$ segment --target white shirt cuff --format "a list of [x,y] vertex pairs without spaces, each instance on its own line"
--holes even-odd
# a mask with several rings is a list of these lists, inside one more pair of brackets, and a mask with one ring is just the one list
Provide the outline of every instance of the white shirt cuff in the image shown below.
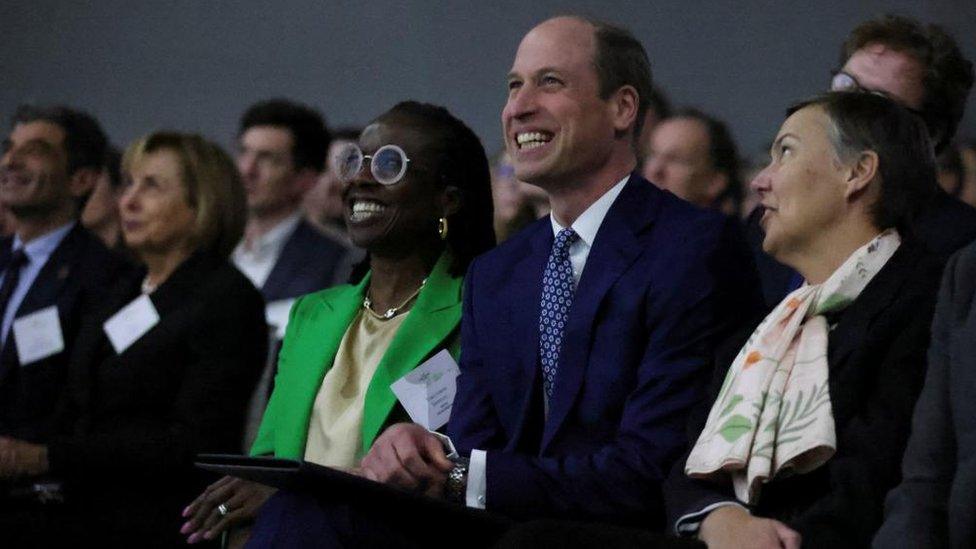
[[486,493],[486,451],[483,450],[473,449],[470,455],[470,459],[468,469],[468,478],[466,490],[466,506],[479,509],[485,509]]
[[732,501],[722,501],[711,504],[696,512],[684,515],[677,520],[675,524],[675,534],[684,537],[688,537],[697,535],[702,522],[707,516],[710,513],[716,509],[726,506],[736,506],[750,512],[748,508],[738,502]]

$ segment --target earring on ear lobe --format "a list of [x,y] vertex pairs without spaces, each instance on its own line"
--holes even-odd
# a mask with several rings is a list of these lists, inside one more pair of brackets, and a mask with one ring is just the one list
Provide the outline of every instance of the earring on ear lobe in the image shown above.
[[448,221],[446,217],[441,217],[438,221],[438,232],[442,240],[446,240],[448,233]]

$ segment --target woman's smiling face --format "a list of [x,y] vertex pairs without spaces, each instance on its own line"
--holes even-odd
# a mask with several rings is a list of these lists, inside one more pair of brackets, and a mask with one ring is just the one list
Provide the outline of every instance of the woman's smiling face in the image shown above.
[[354,244],[371,252],[402,253],[421,243],[437,241],[438,219],[444,216],[444,185],[438,181],[436,153],[430,138],[417,124],[410,124],[402,117],[391,116],[382,118],[368,126],[360,136],[359,145],[364,155],[372,155],[381,147],[391,144],[396,145],[404,151],[409,161],[402,179],[390,185],[383,185],[376,182],[370,171],[370,160],[364,161],[361,170],[344,186],[344,216],[351,240]]

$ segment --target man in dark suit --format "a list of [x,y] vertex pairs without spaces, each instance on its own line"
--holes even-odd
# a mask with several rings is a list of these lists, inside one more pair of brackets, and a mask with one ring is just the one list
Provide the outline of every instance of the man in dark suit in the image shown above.
[[0,241],[0,313],[3,319],[0,328],[0,435],[42,443],[50,435],[53,413],[61,393],[67,363],[81,319],[96,306],[124,264],[78,223],[79,210],[100,174],[107,139],[96,121],[89,115],[64,107],[21,107],[16,111],[12,130],[3,143],[3,155],[0,161],[0,200],[8,208],[15,225],[15,236]]
[[279,328],[279,335],[283,333],[289,301],[298,296],[344,282],[351,266],[350,249],[345,245],[324,235],[303,219],[301,208],[302,198],[315,184],[324,167],[330,135],[320,114],[308,107],[290,101],[277,99],[258,103],[250,107],[242,117],[238,138],[237,164],[245,184],[249,213],[244,239],[232,254],[233,261],[261,292],[269,305],[269,320]]
[[[953,38],[937,25],[923,25],[915,20],[898,16],[887,16],[861,23],[850,33],[841,50],[840,68],[836,69],[830,86],[831,90],[858,90],[888,96],[923,119],[938,153],[942,152],[950,142],[964,113],[967,97],[974,80],[972,64],[962,54]],[[946,258],[976,238],[976,210],[939,189],[921,209],[912,227],[914,235],[930,250]],[[777,262],[762,251],[763,234],[759,222],[763,212],[760,206],[747,219],[747,236],[754,251],[767,304],[775,305],[791,290],[799,286],[800,280],[794,271]]]
[[440,492],[462,503],[519,518],[575,517],[659,527],[663,520],[659,481],[685,446],[684,414],[702,398],[714,342],[732,325],[747,318],[760,302],[750,255],[731,222],[719,214],[698,209],[653,186],[637,174],[634,147],[651,87],[648,59],[642,45],[626,30],[576,17],[556,17],[540,24],[523,38],[508,78],[509,98],[502,115],[507,147],[518,178],[546,189],[553,213],[473,262],[467,276],[462,327],[461,375],[448,431],[459,453],[471,457],[450,464],[433,436],[412,423],[393,426],[379,438],[362,464],[367,477],[402,486]]
[[976,401],[973,396],[976,385],[976,310],[973,299],[976,288],[976,244],[971,244],[956,254],[946,266],[932,330],[932,340],[928,355],[929,365],[924,387],[915,409],[911,435],[904,458],[902,483],[890,493],[887,500],[885,521],[873,542],[879,548],[953,547],[958,548],[972,547],[976,539],[976,440],[971,436],[976,426]]

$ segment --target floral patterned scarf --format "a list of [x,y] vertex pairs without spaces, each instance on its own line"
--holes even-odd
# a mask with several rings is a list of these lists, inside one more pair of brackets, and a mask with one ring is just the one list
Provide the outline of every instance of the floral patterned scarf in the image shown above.
[[824,315],[844,310],[888,261],[900,245],[901,240],[896,230],[888,229],[857,250],[821,285],[805,285],[788,295],[759,325],[733,361],[703,430],[686,463],[685,473],[692,478],[720,478],[730,474],[737,498],[750,505],[758,501],[761,485],[778,475],[809,472],[826,462],[836,451],[836,437],[829,392],[827,350],[829,329]]

